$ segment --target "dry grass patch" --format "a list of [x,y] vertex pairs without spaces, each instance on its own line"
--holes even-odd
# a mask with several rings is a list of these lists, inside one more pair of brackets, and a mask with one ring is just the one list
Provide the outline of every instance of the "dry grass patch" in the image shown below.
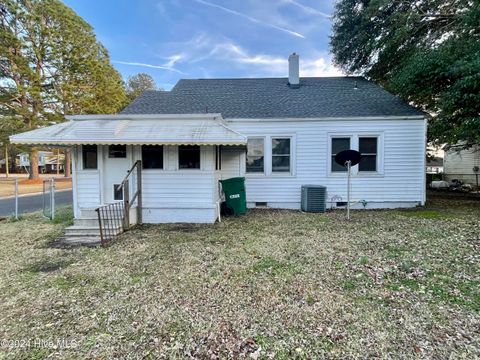
[[108,248],[90,249],[54,249],[47,246],[50,240],[61,232],[63,224],[52,224],[36,215],[28,216],[18,222],[0,222],[0,231],[2,235],[0,291],[0,339],[67,339],[73,341],[74,348],[59,347],[55,349],[33,347],[2,349],[7,358],[126,358],[304,358],[438,358],[457,357],[472,358],[480,356],[479,233],[480,210],[478,204],[468,202],[447,204],[437,202],[422,210],[400,211],[354,211],[352,222],[345,222],[343,213],[307,214],[292,211],[256,210],[241,218],[230,218],[216,225],[143,225],[125,234]]

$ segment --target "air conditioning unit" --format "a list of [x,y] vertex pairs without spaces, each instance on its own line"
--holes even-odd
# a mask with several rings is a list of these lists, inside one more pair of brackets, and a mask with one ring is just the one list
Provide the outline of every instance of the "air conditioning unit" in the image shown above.
[[325,212],[326,208],[327,189],[325,186],[317,185],[303,185],[301,188],[301,207],[302,211],[309,212]]

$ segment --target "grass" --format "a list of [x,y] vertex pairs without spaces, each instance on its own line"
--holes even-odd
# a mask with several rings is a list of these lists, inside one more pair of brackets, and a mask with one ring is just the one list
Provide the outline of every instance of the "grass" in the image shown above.
[[[478,201],[434,201],[425,209],[378,211],[354,211],[351,222],[344,221],[344,213],[306,214],[290,211],[258,210],[240,218],[229,218],[216,225],[143,225],[125,234],[107,248],[60,249],[48,246],[72,220],[69,209],[63,207],[53,223],[36,214],[25,215],[20,221],[0,221],[0,339],[4,340],[0,349],[0,357],[15,359],[68,358],[254,358],[258,359],[325,358],[475,358],[480,356],[480,293],[479,238],[480,208]],[[52,341],[44,345],[35,344],[34,340]],[[22,340],[27,346],[13,346]]]

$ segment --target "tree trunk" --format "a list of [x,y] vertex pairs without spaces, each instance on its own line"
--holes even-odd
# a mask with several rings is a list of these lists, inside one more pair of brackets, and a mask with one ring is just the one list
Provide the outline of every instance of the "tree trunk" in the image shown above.
[[39,179],[39,169],[38,171],[39,163],[38,165],[39,160],[38,155],[38,151],[36,148],[32,148],[30,154],[30,170],[29,179],[34,180]]
[[5,172],[7,179],[9,175],[9,161],[8,146],[9,145],[5,144]]
[[65,156],[64,169],[64,173],[65,177],[71,177],[71,150],[70,148],[66,148],[65,151]]

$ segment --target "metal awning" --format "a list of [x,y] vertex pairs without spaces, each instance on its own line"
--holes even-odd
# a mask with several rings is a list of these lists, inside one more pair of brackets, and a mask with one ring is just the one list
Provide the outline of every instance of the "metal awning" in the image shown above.
[[105,144],[124,144],[131,145],[140,144],[175,145],[245,145],[247,141],[246,136],[228,128],[219,114],[204,114],[200,115],[95,115],[67,117],[70,121],[10,136],[10,141],[15,144],[48,145]]

